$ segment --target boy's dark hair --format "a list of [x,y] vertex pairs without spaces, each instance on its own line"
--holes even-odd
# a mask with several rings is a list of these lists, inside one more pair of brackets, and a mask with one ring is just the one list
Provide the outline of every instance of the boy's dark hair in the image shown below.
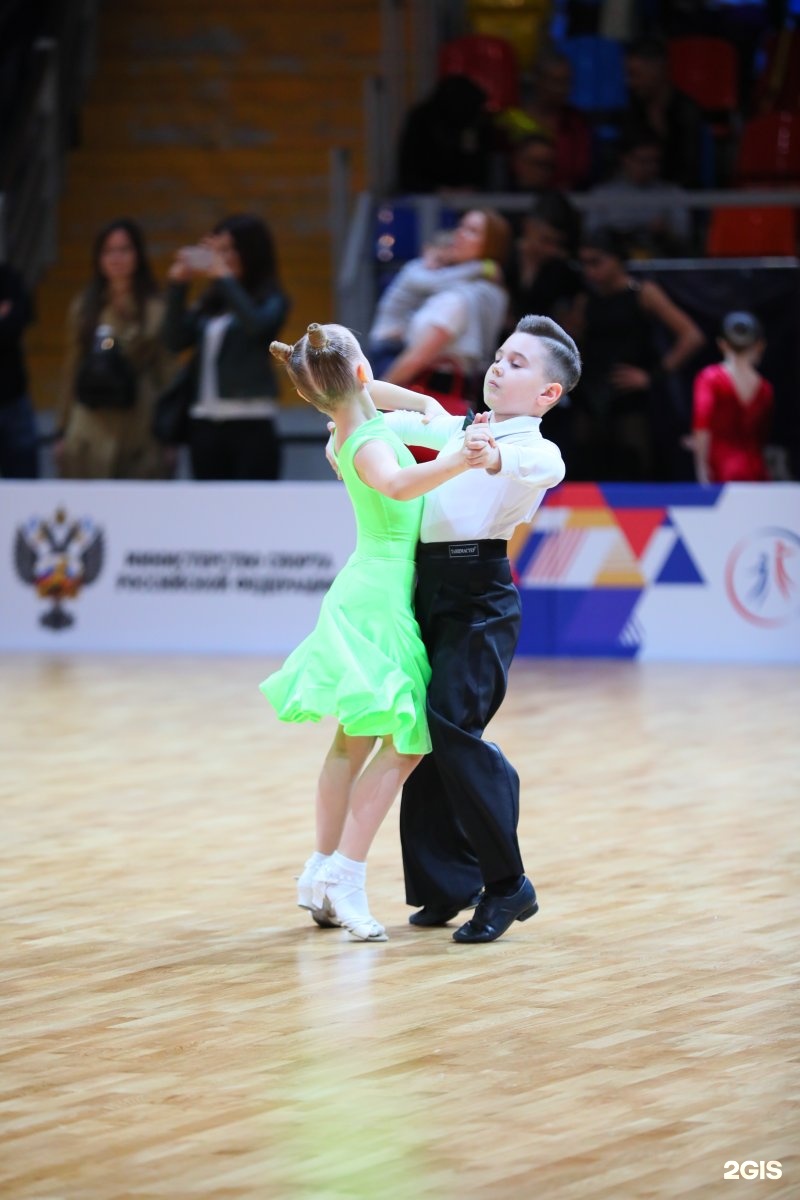
[[547,316],[529,314],[519,319],[514,332],[522,332],[538,338],[544,343],[548,356],[550,372],[554,381],[560,383],[565,394],[573,390],[580,378],[582,367],[580,354],[575,342],[557,323]]

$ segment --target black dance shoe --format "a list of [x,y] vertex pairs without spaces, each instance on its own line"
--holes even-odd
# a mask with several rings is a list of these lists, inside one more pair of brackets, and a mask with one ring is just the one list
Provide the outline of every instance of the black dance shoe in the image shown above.
[[459,914],[462,910],[476,907],[480,900],[482,893],[477,891],[472,898],[463,903],[439,904],[425,905],[418,911],[410,915],[408,919],[409,923],[418,927],[436,927],[445,925]]
[[514,921],[525,921],[539,911],[534,886],[525,876],[518,890],[510,896],[491,895],[484,892],[472,918],[453,933],[453,940],[460,943],[482,943],[496,940],[509,928]]

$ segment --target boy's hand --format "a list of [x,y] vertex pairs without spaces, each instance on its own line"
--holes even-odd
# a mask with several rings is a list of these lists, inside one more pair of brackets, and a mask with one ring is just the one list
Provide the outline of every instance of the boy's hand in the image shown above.
[[500,469],[501,461],[500,454],[488,424],[488,414],[478,414],[473,422],[465,432],[464,453],[470,467],[478,467],[494,472]]
[[469,467],[484,469],[494,474],[499,470],[501,463],[499,450],[494,445],[487,442],[475,447],[471,447],[465,442],[462,453]]

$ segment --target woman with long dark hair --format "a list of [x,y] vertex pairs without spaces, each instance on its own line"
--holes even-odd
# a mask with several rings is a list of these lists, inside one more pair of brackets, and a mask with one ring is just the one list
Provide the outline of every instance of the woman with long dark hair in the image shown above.
[[[199,480],[275,480],[280,474],[280,446],[275,419],[278,407],[278,390],[269,355],[269,344],[281,331],[290,305],[281,288],[272,233],[261,218],[248,214],[236,214],[221,220],[200,245],[179,249],[170,271],[163,335],[167,346],[176,353],[191,348],[197,350],[187,370],[190,418],[188,436],[193,476]],[[211,284],[193,307],[187,307],[188,285],[197,277],[207,277]]]
[[154,402],[170,374],[170,359],[159,336],[164,310],[148,260],[143,234],[138,224],[127,217],[112,221],[98,232],[93,246],[90,283],[70,304],[60,420],[61,437],[54,450],[63,477],[86,478],[164,478],[168,473],[168,456],[150,435]]

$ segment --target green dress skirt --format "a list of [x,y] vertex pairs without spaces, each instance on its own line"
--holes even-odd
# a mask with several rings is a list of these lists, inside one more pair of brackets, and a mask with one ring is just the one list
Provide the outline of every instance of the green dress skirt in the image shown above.
[[324,597],[315,629],[289,656],[281,668],[259,686],[282,720],[294,722],[315,721],[333,714],[349,736],[391,736],[399,753],[426,754],[431,747],[425,711],[426,691],[431,671],[413,609],[416,549],[422,512],[422,498],[397,502],[368,487],[355,472],[354,457],[365,442],[378,438],[391,446],[401,466],[414,465],[412,454],[387,427],[381,415],[363,424],[345,440],[338,454],[339,469],[355,510],[358,546]]

